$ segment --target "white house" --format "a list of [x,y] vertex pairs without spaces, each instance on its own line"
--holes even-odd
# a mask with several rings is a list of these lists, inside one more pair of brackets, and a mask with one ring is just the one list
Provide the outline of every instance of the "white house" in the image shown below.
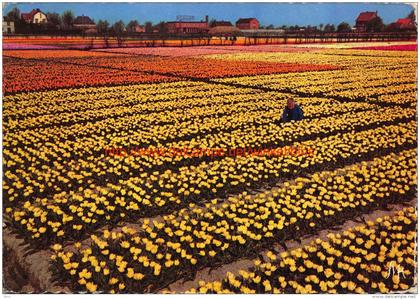
[[14,34],[15,32],[15,22],[13,21],[9,21],[5,18],[3,18],[2,30],[3,34]]
[[22,13],[22,18],[25,22],[29,23],[38,24],[47,23],[47,17],[45,13],[44,13],[39,9],[34,9],[29,13]]

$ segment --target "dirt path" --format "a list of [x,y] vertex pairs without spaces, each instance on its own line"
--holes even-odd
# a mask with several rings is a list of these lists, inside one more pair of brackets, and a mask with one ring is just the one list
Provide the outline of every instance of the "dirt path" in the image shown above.
[[43,250],[32,253],[28,251],[28,247],[24,240],[19,238],[8,229],[3,229],[3,293],[52,293],[69,292],[71,290],[56,286],[52,278],[52,273],[50,270],[50,258],[53,253],[51,250]]

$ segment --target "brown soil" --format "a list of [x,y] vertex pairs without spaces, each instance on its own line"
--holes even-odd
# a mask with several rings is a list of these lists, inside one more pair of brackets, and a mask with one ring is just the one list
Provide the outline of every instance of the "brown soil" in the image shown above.
[[70,292],[70,290],[56,286],[52,278],[52,273],[50,270],[50,258],[53,252],[49,250],[43,250],[32,253],[29,250],[23,239],[19,239],[16,235],[12,234],[9,229],[3,229],[3,293],[55,293]]

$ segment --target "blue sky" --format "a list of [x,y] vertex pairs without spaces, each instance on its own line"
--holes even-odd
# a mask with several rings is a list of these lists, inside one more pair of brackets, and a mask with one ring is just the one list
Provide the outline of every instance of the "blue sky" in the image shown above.
[[78,3],[74,2],[64,3],[8,3],[3,10],[4,15],[14,7],[18,7],[21,12],[28,12],[34,8],[39,8],[45,12],[54,12],[61,13],[68,9],[73,11],[75,15],[88,15],[96,21],[100,19],[105,19],[112,23],[121,19],[126,23],[131,20],[135,19],[142,23],[149,21],[156,23],[160,21],[174,21],[177,15],[193,15],[197,21],[203,19],[205,15],[209,15],[209,19],[226,20],[234,22],[241,17],[256,17],[262,25],[298,25],[302,26],[332,23],[336,25],[343,21],[353,25],[355,19],[361,11],[377,11],[385,23],[390,23],[399,18],[405,17],[412,9],[411,5],[400,3],[389,4],[373,3],[258,3],[226,3],[205,3],[201,2],[191,3],[184,2],[160,3],[88,3]]

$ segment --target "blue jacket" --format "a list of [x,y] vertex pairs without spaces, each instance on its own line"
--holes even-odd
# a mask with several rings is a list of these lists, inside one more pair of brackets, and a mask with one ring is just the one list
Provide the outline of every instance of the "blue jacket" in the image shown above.
[[299,105],[296,104],[295,107],[296,108],[290,109],[287,107],[285,107],[282,118],[283,121],[285,122],[293,120],[298,121],[298,120],[302,120],[304,116],[303,113],[303,112],[299,106]]

